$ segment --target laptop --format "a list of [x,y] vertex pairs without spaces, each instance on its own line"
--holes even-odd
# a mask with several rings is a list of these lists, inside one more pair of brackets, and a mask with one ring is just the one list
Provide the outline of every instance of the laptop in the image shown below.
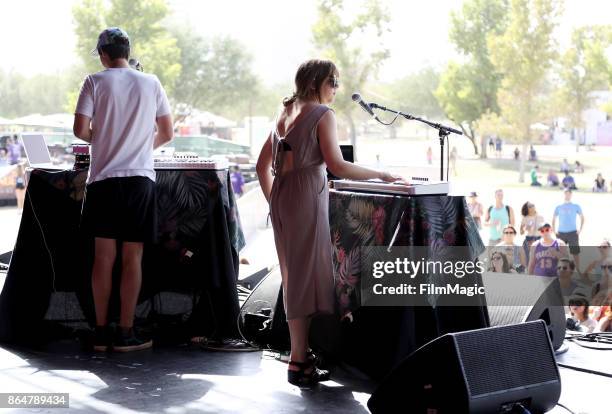
[[50,169],[58,169],[60,168],[52,163],[49,151],[45,140],[43,134],[21,134],[23,145],[29,165],[33,168]]

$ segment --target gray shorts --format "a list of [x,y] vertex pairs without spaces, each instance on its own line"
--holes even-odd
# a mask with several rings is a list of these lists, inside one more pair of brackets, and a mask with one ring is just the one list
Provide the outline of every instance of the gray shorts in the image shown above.
[[558,232],[557,234],[558,238],[564,241],[568,245],[571,254],[575,255],[580,253],[579,238],[577,231],[571,232]]

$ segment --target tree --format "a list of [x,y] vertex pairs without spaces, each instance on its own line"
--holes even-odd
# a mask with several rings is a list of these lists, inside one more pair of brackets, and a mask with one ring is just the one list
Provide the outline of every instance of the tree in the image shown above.
[[336,95],[335,106],[337,113],[345,119],[349,126],[352,145],[356,148],[356,131],[353,114],[357,107],[351,100],[352,93],[361,90],[366,83],[378,70],[384,60],[388,58],[389,52],[380,41],[375,50],[371,51],[364,50],[363,43],[359,42],[359,35],[371,34],[379,40],[387,28],[389,17],[379,0],[366,0],[362,5],[361,11],[350,21],[344,19],[344,0],[318,0],[318,18],[312,29],[314,45],[321,55],[333,61],[338,67],[342,86]]
[[75,4],[72,9],[74,26],[74,30],[76,38],[76,50],[77,54],[81,59],[84,66],[84,73],[92,73],[101,70],[100,61],[96,58],[92,57],[90,53],[95,47],[97,43],[97,38],[100,33],[105,27],[105,20],[103,15],[105,11],[104,1],[100,0],[82,0],[79,4]]
[[192,108],[207,109],[231,117],[237,117],[246,113],[250,112],[259,93],[258,81],[252,70],[251,64],[252,58],[241,43],[230,37],[216,37],[212,39],[205,39],[193,32],[191,28],[173,29],[173,33],[177,39],[177,44],[181,51],[181,71],[174,94],[174,100],[182,106],[181,113],[188,113]]
[[25,113],[23,108],[25,100],[21,87],[24,81],[24,77],[22,75],[10,72],[6,72],[0,69],[0,116],[2,117],[11,118],[20,116]]
[[61,112],[70,83],[70,72],[59,73],[55,74],[40,74],[27,78],[18,73],[12,72],[7,72],[0,70],[0,116],[8,118],[14,118],[36,113],[44,115]]
[[580,142],[580,134],[583,130],[584,124],[582,113],[591,107],[593,101],[590,95],[595,90],[609,87],[609,76],[612,66],[606,57],[606,50],[611,44],[610,32],[612,33],[611,26],[588,27],[590,26],[574,29],[570,48],[562,56],[559,71],[559,76],[561,83],[559,90],[559,102],[564,104],[559,106],[564,109],[564,113],[569,119],[570,125],[578,130],[578,136],[576,136],[576,150],[578,153]]
[[165,0],[111,0],[109,8],[103,0],[83,0],[73,8],[73,14],[77,39],[77,53],[81,58],[87,73],[97,72],[101,69],[99,61],[90,55],[90,51],[96,46],[99,33],[106,27],[116,26],[125,30],[130,37],[131,47],[131,55],[139,59],[147,72],[155,74],[160,80],[166,91],[171,95],[181,70],[180,59],[180,50],[177,46],[177,41],[163,25],[163,20],[168,14],[168,8]]
[[403,112],[407,112],[419,116],[423,116],[431,118],[443,118],[445,114],[434,95],[440,81],[440,73],[432,67],[426,67],[416,72],[411,73],[400,79],[393,82],[373,86],[378,93],[384,95],[390,107],[396,108]]
[[488,43],[492,61],[497,71],[504,75],[497,97],[503,117],[514,129],[519,134],[518,138],[523,144],[519,174],[519,182],[524,182],[525,163],[527,147],[531,140],[531,125],[537,121],[544,104],[544,97],[541,93],[548,72],[556,56],[556,46],[552,35],[557,23],[557,19],[561,12],[562,0],[511,0],[509,28],[502,34],[490,36]]
[[[497,91],[502,77],[491,62],[487,39],[492,34],[502,34],[508,25],[508,0],[470,0],[463,4],[461,12],[451,12],[450,38],[458,50],[465,58],[465,63],[450,62],[446,70],[441,76],[440,83],[435,95],[448,118],[459,125],[467,138],[472,142],[475,154],[479,154],[476,139],[476,127],[478,119],[487,112],[498,113]],[[486,158],[486,145],[484,137],[481,142],[481,157]]]

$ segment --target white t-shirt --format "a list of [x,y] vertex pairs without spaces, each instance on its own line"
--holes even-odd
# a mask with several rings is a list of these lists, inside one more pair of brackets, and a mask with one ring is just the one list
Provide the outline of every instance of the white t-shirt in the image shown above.
[[130,68],[109,68],[100,72],[87,76],[82,87],[75,112],[91,118],[92,126],[91,158],[87,184],[112,177],[145,176],[155,181],[155,175],[153,159],[153,147],[156,124],[156,118],[170,114],[170,108],[165,91],[155,75],[145,74]]
[[586,321],[581,322],[579,321],[582,330],[587,331],[585,332],[591,333],[594,331],[597,326],[597,322],[591,318],[590,317],[585,320]]

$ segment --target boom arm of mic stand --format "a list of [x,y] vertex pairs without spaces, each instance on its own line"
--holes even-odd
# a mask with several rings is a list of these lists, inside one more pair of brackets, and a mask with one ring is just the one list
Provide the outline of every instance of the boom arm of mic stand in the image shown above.
[[454,128],[443,125],[439,123],[434,123],[407,113],[390,109],[372,102],[369,104],[371,108],[379,109],[385,111],[394,113],[400,115],[409,120],[415,120],[423,123],[438,130],[439,131],[440,153],[441,154],[440,161],[440,180],[444,182],[444,140],[450,133],[454,133],[459,135],[463,135],[462,132]]
[[373,102],[369,104],[371,108],[379,109],[381,110],[398,114],[409,120],[416,120],[426,124],[436,129],[450,133],[454,133],[459,135],[463,135],[462,131],[456,129],[439,123],[434,123],[413,115],[390,109]]

